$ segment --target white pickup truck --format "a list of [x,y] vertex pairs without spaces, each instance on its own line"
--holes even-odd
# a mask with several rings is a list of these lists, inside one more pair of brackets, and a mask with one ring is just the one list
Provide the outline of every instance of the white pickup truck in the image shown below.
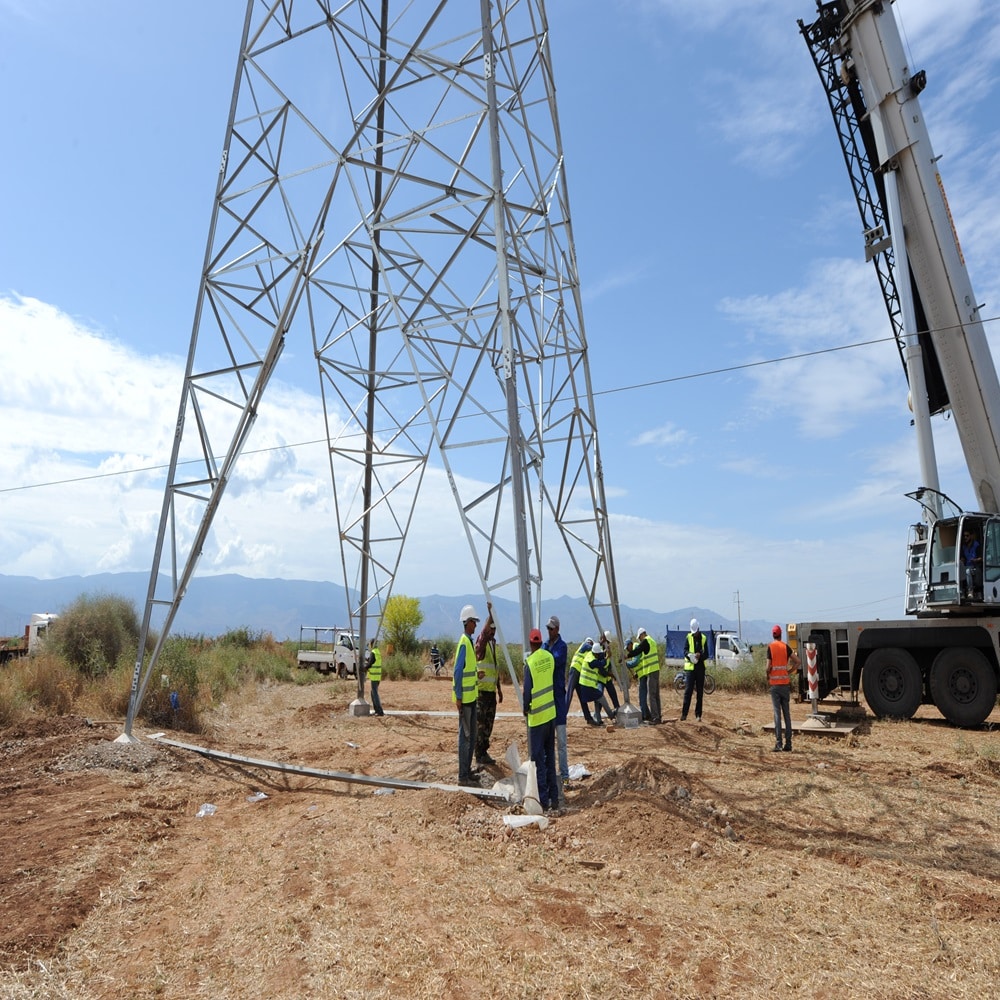
[[357,633],[353,632],[348,628],[320,626],[301,626],[297,655],[297,661],[300,668],[311,667],[324,674],[335,671],[340,678],[353,677],[357,676],[360,639]]
[[715,633],[715,643],[714,660],[717,667],[733,670],[753,662],[752,654],[747,646],[735,632],[727,631],[720,631]]

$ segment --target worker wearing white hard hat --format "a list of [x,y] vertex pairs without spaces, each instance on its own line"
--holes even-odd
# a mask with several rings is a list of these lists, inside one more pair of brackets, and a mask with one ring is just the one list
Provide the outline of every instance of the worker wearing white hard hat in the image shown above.
[[479,786],[479,782],[472,772],[472,759],[476,736],[478,690],[477,677],[477,662],[472,636],[475,632],[479,617],[474,607],[469,603],[463,607],[460,613],[463,632],[457,643],[454,665],[452,698],[456,703],[459,715],[458,750],[458,784],[466,786]]
[[604,660],[599,669],[599,676],[605,696],[610,702],[612,707],[608,711],[609,720],[616,721],[620,705],[615,684],[615,671],[612,656],[612,636],[610,630],[605,630],[602,635],[601,646],[604,652]]
[[708,656],[708,639],[701,631],[697,618],[691,618],[690,629],[685,641],[685,662],[684,666],[686,682],[681,714],[681,721],[686,721],[692,699],[692,695],[696,693],[695,708],[695,719],[701,722],[703,706],[703,698],[706,664]]

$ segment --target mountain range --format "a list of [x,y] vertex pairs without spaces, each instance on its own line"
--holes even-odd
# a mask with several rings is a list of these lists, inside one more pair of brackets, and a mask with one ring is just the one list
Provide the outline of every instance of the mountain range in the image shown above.
[[[298,639],[301,625],[324,626],[346,625],[348,603],[342,586],[329,582],[251,578],[231,574],[194,578],[180,606],[172,631],[179,634],[217,636],[231,629],[247,628],[255,632],[269,632],[277,639]],[[141,617],[149,584],[149,574],[135,572],[43,579],[0,575],[0,635],[21,635],[33,612],[60,612],[81,596],[117,596],[133,602]],[[662,636],[668,628],[686,630],[691,617],[697,617],[703,629],[742,629],[742,637],[751,644],[770,640],[770,620],[736,621],[706,608],[692,607],[663,611],[620,606],[622,627],[629,636],[642,626],[653,636]],[[460,631],[459,614],[463,604],[473,604],[484,618],[486,610],[482,595],[418,596],[423,622],[417,635],[427,639],[457,636]],[[597,630],[594,618],[585,599],[566,596],[542,601],[542,626],[552,613],[560,618],[562,635],[569,641],[580,641]],[[510,641],[517,641],[518,614],[516,603],[498,597],[493,600],[495,617]]]

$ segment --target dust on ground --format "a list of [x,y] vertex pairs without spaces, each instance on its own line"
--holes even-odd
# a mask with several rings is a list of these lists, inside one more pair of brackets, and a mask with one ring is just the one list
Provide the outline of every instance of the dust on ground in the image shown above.
[[[666,723],[658,727],[595,729],[576,714],[569,722],[570,761],[591,772],[568,789],[568,809],[542,829],[504,825],[510,806],[440,789],[394,791],[217,761],[152,742],[119,745],[120,720],[38,719],[0,732],[0,995],[5,997],[172,998],[426,997],[443,1000],[473,996],[572,997],[984,997],[1000,982],[1000,711],[974,732],[953,729],[926,707],[910,722],[863,721],[846,737],[797,734],[793,754],[773,754],[768,698],[718,692],[707,698],[703,723],[679,722],[673,691],[663,691]],[[261,687],[219,708],[205,737],[167,736],[234,754],[312,768],[423,782],[453,783],[457,777],[457,725],[446,683],[432,680],[382,683],[385,718],[355,718],[347,709],[357,692],[352,681]],[[499,715],[491,751],[498,761],[511,743],[527,756],[522,718]],[[504,763],[489,769],[494,780],[510,773]]]

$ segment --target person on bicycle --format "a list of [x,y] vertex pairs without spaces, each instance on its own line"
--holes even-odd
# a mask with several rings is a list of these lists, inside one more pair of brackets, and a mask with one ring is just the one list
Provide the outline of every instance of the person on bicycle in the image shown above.
[[685,660],[684,669],[687,673],[686,683],[681,715],[681,721],[686,721],[692,698],[692,693],[696,692],[695,717],[697,721],[701,721],[702,715],[706,665],[708,654],[708,643],[707,636],[701,632],[698,620],[693,618],[690,622],[690,631],[686,638],[685,647]]

